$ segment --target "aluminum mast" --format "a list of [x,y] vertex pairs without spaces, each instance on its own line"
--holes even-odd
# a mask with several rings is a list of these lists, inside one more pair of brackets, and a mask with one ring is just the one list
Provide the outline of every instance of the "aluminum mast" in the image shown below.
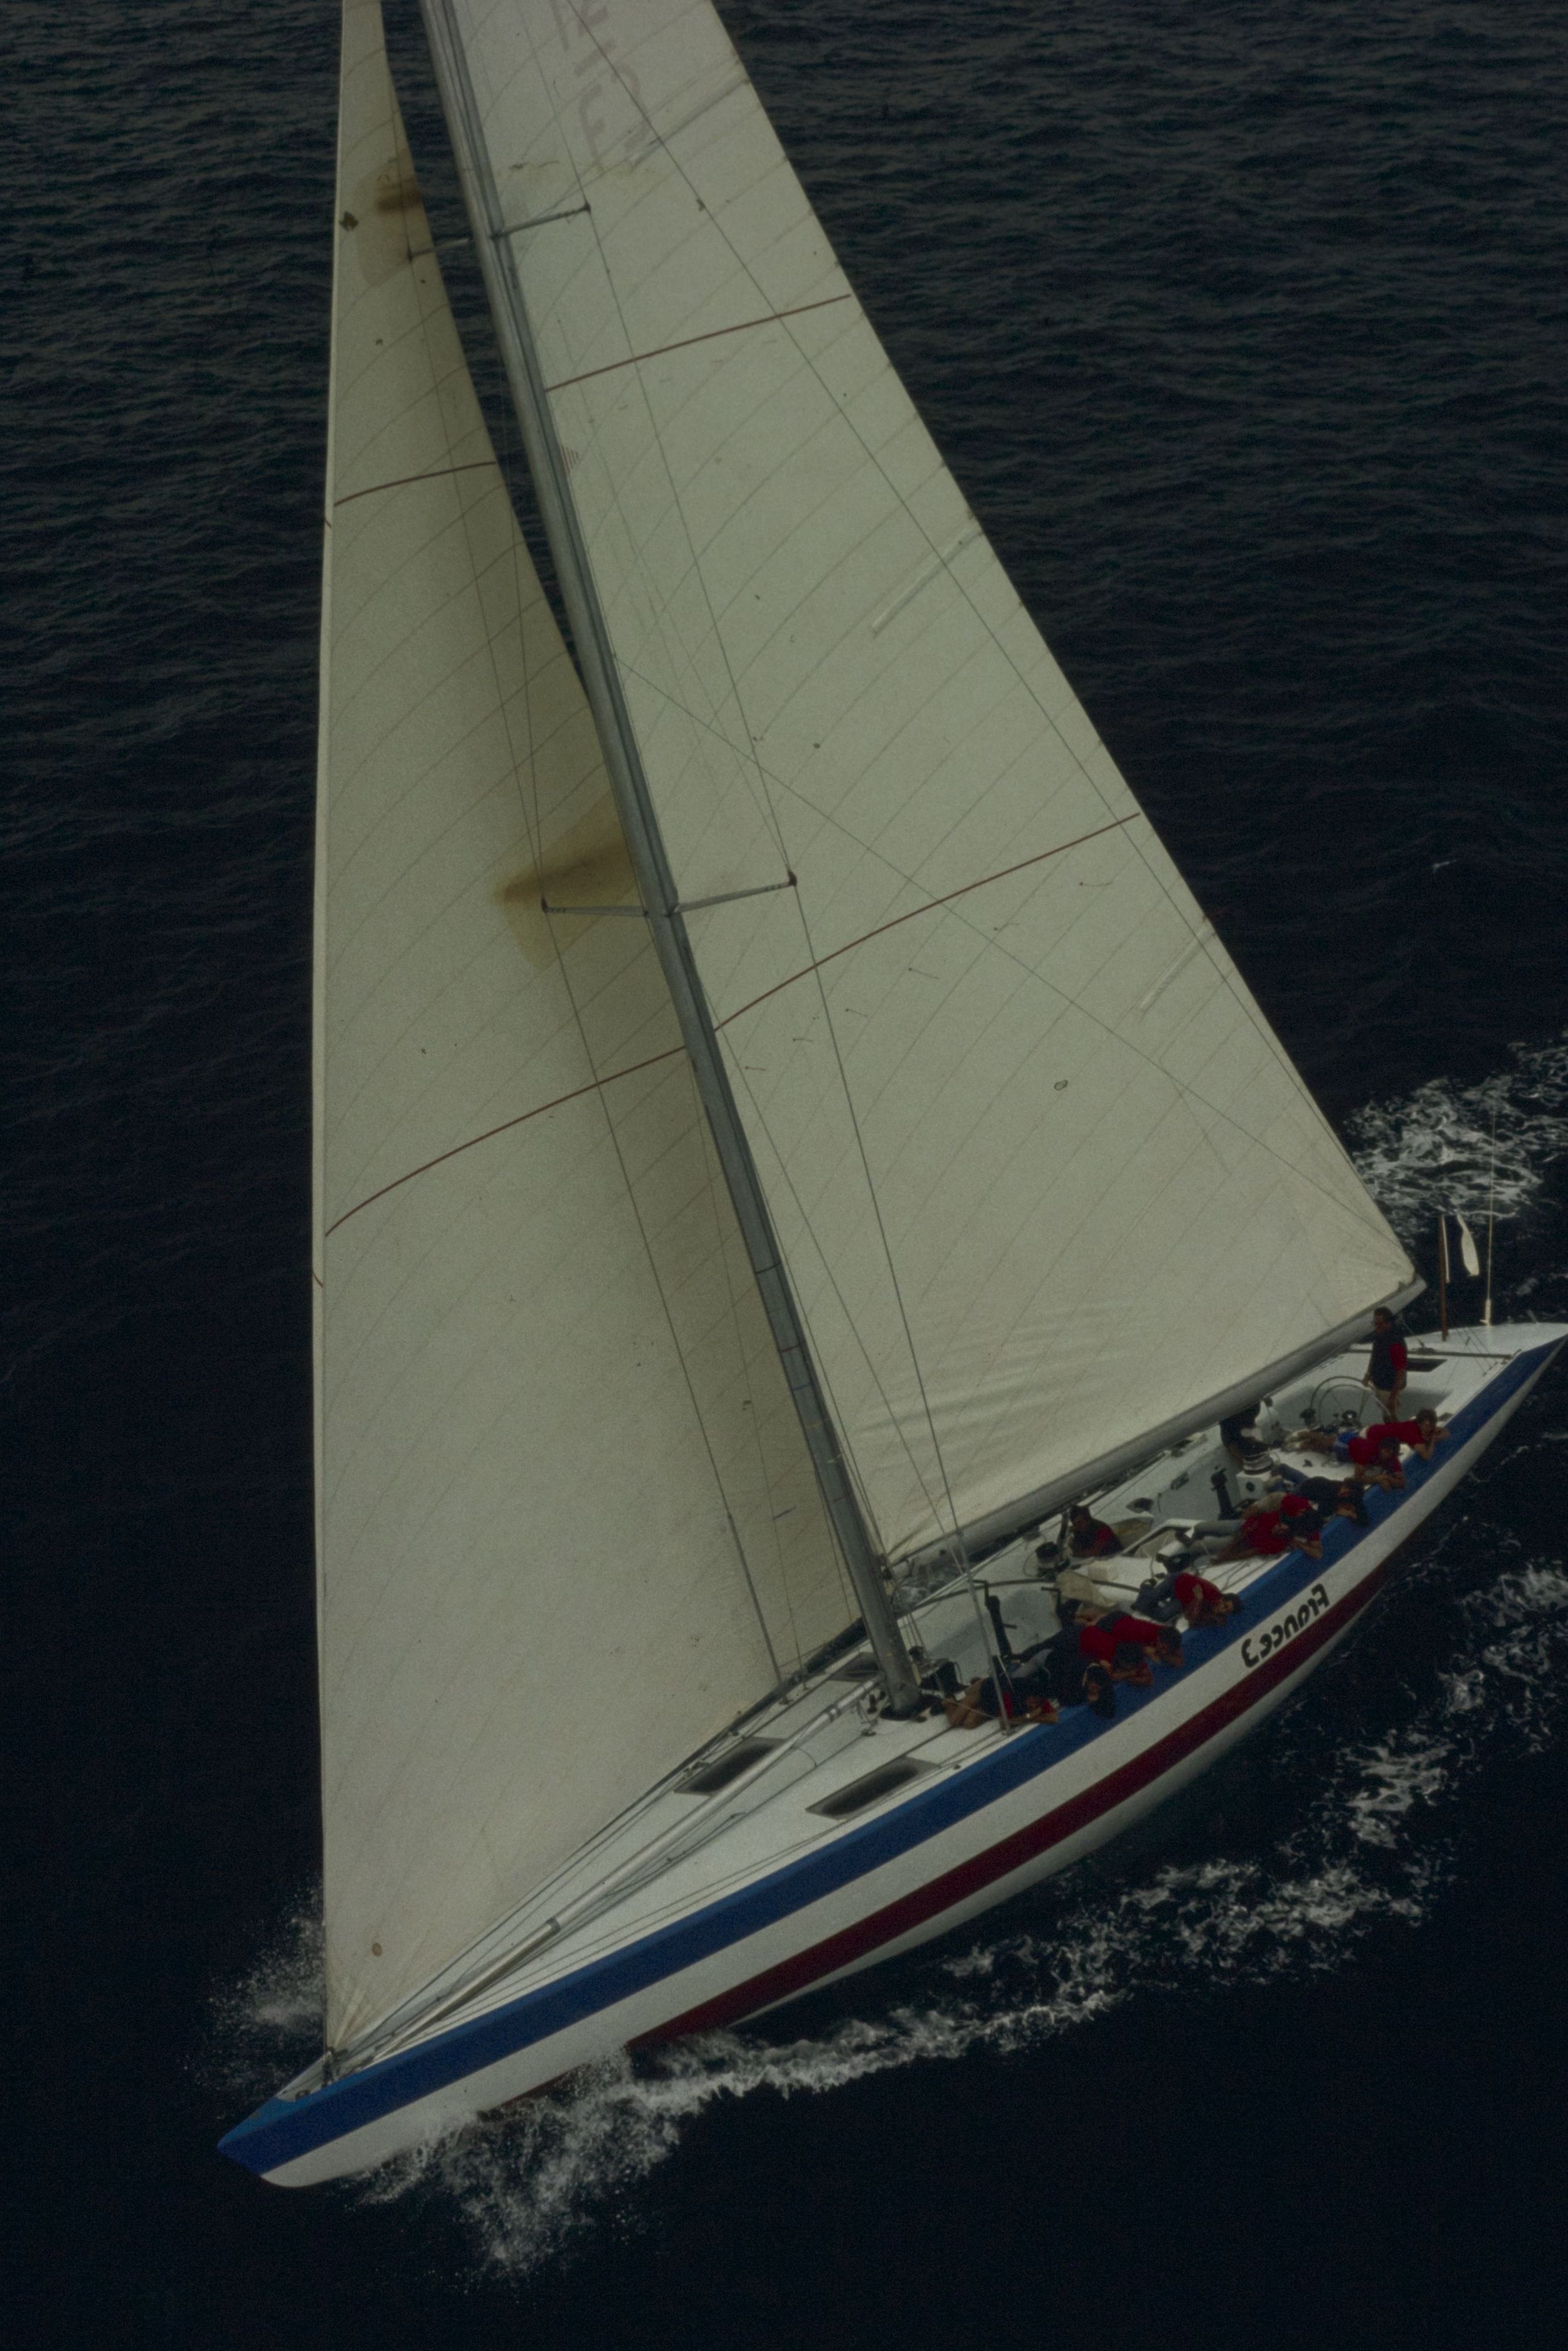
[[821,1492],[895,1713],[911,1712],[919,1702],[919,1687],[883,1578],[883,1562],[856,1495],[789,1285],[759,1178],[726,1073],[620,682],[538,367],[511,242],[517,229],[503,219],[465,58],[446,0],[421,0],[421,7],[499,345],[545,530],[556,565],[586,691],[646,915],[753,1271]]

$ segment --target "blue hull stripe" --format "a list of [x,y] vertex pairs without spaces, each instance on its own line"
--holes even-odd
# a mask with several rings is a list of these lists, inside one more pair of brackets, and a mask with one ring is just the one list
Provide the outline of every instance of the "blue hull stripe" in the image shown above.
[[[588,2018],[815,1903],[944,1832],[1044,1773],[1113,1726],[1076,1707],[1055,1726],[1019,1731],[990,1757],[925,1791],[832,1844],[514,2001],[298,2100],[270,2099],[220,2142],[221,2151],[257,2174],[270,2171]],[[1186,1635],[1184,1646],[1191,1667],[1206,1666],[1354,1550],[1401,1507],[1406,1497],[1377,1492],[1368,1495],[1366,1530],[1337,1519],[1323,1530],[1321,1563],[1292,1552],[1247,1590],[1241,1609],[1221,1626]],[[1562,1343],[1554,1341],[1519,1356],[1452,1418],[1449,1442],[1457,1451],[1534,1376]],[[1122,1687],[1118,1722],[1165,1694]],[[1415,1494],[1437,1468],[1411,1458],[1406,1468],[1407,1492]]]

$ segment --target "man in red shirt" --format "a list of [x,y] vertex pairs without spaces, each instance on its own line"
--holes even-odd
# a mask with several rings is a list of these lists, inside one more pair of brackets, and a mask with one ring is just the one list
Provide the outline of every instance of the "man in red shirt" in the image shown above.
[[1071,1510],[1069,1522],[1069,1541],[1072,1556],[1079,1558],[1103,1558],[1120,1553],[1123,1545],[1113,1528],[1093,1517],[1085,1506],[1080,1505]]
[[1436,1413],[1429,1409],[1422,1409],[1412,1420],[1385,1422],[1375,1425],[1365,1432],[1367,1440],[1390,1441],[1408,1448],[1425,1461],[1430,1461],[1437,1444],[1448,1437],[1447,1424],[1439,1424]]
[[1162,1664],[1174,1667],[1182,1664],[1182,1648],[1178,1635],[1155,1623],[1125,1614],[1079,1625],[1079,1650],[1086,1661],[1106,1667],[1113,1681],[1129,1681],[1145,1687],[1153,1679],[1149,1658],[1155,1655]]
[[1291,1492],[1271,1507],[1252,1509],[1244,1518],[1239,1534],[1216,1557],[1221,1562],[1245,1558],[1282,1556],[1288,1550],[1300,1549],[1315,1559],[1321,1558],[1321,1518],[1312,1504],[1303,1497]]
[[1390,1490],[1403,1487],[1404,1478],[1399,1464],[1399,1441],[1387,1434],[1388,1425],[1380,1425],[1367,1431],[1340,1430],[1333,1443],[1336,1458],[1350,1467],[1363,1482],[1370,1480]]
[[1175,1576],[1173,1589],[1189,1628],[1196,1631],[1218,1625],[1240,1607],[1240,1601],[1236,1595],[1224,1593],[1217,1586],[1190,1569]]

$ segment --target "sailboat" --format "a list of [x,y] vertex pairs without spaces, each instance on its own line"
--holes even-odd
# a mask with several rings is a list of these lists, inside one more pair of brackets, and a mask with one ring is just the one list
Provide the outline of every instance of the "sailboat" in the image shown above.
[[[327,1989],[324,2053],[223,2140],[224,2152],[273,2181],[305,2185],[368,2167],[620,2050],[737,2021],[963,1925],[1117,1834],[1269,1715],[1354,1625],[1406,1541],[1519,1407],[1568,1332],[1486,1322],[1411,1344],[1404,1410],[1438,1410],[1446,1438],[1308,1551],[1245,1557],[1201,1531],[1378,1412],[1363,1377],[1371,1311],[1408,1305],[1422,1286],[1017,598],[867,322],[708,0],[423,0],[436,80],[571,648],[540,585],[470,381],[392,88],[377,0],[344,0],[322,620],[314,1053],[318,1559]],[[1199,1555],[1234,1613],[1186,1630],[1180,1662],[1033,1722],[1008,1710],[1009,1664],[1061,1626],[1060,1513],[1081,1501],[1116,1531],[1106,1597],[1180,1634],[1172,1563]],[[958,1729],[942,1699],[973,1688],[993,1703]],[[1251,1414],[1250,1453],[1227,1455],[1218,1424]]]

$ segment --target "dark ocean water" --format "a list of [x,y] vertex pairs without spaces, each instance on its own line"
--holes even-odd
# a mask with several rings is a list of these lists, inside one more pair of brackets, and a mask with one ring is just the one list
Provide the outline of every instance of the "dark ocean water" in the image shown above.
[[[336,34],[329,0],[13,0],[5,14],[4,662],[8,1574],[4,1711],[16,1865],[5,1909],[15,2065],[6,2342],[167,2351],[357,2351],[371,2345],[732,2346],[1511,2345],[1561,2338],[1568,2094],[1568,1579],[1563,1520],[1568,1391],[1549,1387],[1432,1529],[1372,1624],[1269,1731],[1136,1837],[973,1932],[741,2033],[626,2067],[354,2188],[284,2196],[218,2160],[213,2141],[312,2045],[317,1835],[308,1468],[308,872]],[[1567,780],[1568,28],[1545,0],[736,0],[727,18],[873,315],[1069,674],[1418,1258],[1437,1206],[1480,1207],[1492,1113],[1500,1135],[1499,1312],[1568,1318]],[[453,197],[402,0],[393,20],[414,141],[438,210]]]

